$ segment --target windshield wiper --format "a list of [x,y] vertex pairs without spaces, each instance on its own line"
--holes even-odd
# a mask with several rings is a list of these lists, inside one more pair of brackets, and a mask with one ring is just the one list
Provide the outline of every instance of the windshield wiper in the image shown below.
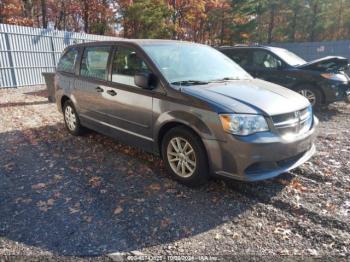
[[171,84],[176,85],[205,85],[209,83],[209,82],[202,81],[198,80],[181,80],[183,81],[179,81],[171,82]]
[[237,77],[223,77],[225,78],[216,79],[209,81],[212,82],[219,82],[224,81],[235,80],[239,80],[239,78]]

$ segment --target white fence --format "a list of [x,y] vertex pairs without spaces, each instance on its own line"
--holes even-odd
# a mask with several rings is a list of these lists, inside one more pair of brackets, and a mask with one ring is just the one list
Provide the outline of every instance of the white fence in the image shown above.
[[350,61],[350,40],[341,40],[337,41],[333,41],[313,42],[291,43],[276,43],[270,44],[277,47],[281,47],[289,50],[297,54],[301,57],[309,61],[327,56],[342,56],[348,58]]
[[104,36],[45,29],[17,26],[4,24],[0,24],[0,88],[6,88],[33,85],[44,84],[44,80],[42,76],[42,72],[54,72],[56,66],[62,52],[65,47],[72,44],[93,41],[114,40],[118,38]]
[[[103,36],[45,29],[17,26],[4,24],[0,24],[0,88],[16,87],[41,84],[45,84],[42,76],[42,72],[54,72],[61,53],[65,47],[72,44],[91,41],[114,40],[118,38]],[[275,43],[271,45],[282,47],[294,52],[307,60],[311,60],[329,55],[336,55],[346,57],[350,59],[350,40],[341,41],[294,43]]]

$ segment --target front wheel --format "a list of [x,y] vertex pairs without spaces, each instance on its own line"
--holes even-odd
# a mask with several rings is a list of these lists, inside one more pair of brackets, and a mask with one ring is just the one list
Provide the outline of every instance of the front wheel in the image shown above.
[[317,89],[313,87],[305,86],[306,87],[302,87],[298,88],[297,92],[309,100],[310,104],[315,108],[319,108],[322,104],[322,93]]
[[209,174],[207,157],[205,149],[201,140],[194,132],[187,128],[183,127],[175,127],[166,133],[162,142],[162,156],[167,169],[174,179],[188,186],[198,186],[205,183],[208,179]]

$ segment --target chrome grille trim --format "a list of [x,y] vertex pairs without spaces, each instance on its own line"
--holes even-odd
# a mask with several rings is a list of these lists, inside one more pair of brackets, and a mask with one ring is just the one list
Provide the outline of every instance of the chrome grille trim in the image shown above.
[[308,107],[294,112],[293,112],[280,115],[272,116],[272,121],[274,125],[274,126],[281,136],[290,135],[299,135],[304,133],[311,129],[312,125],[312,116],[313,118],[312,109]]

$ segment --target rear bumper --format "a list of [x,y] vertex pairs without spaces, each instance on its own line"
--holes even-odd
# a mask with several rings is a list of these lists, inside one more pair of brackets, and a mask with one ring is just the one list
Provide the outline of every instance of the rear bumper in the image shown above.
[[256,134],[251,136],[238,138],[229,134],[227,141],[214,143],[212,140],[209,144],[211,151],[207,151],[209,156],[212,172],[218,175],[245,181],[255,181],[262,180],[274,177],[297,167],[310,159],[316,150],[314,144],[315,128],[319,122],[315,117],[313,128],[307,132],[291,141],[286,141],[278,135],[270,132]]

